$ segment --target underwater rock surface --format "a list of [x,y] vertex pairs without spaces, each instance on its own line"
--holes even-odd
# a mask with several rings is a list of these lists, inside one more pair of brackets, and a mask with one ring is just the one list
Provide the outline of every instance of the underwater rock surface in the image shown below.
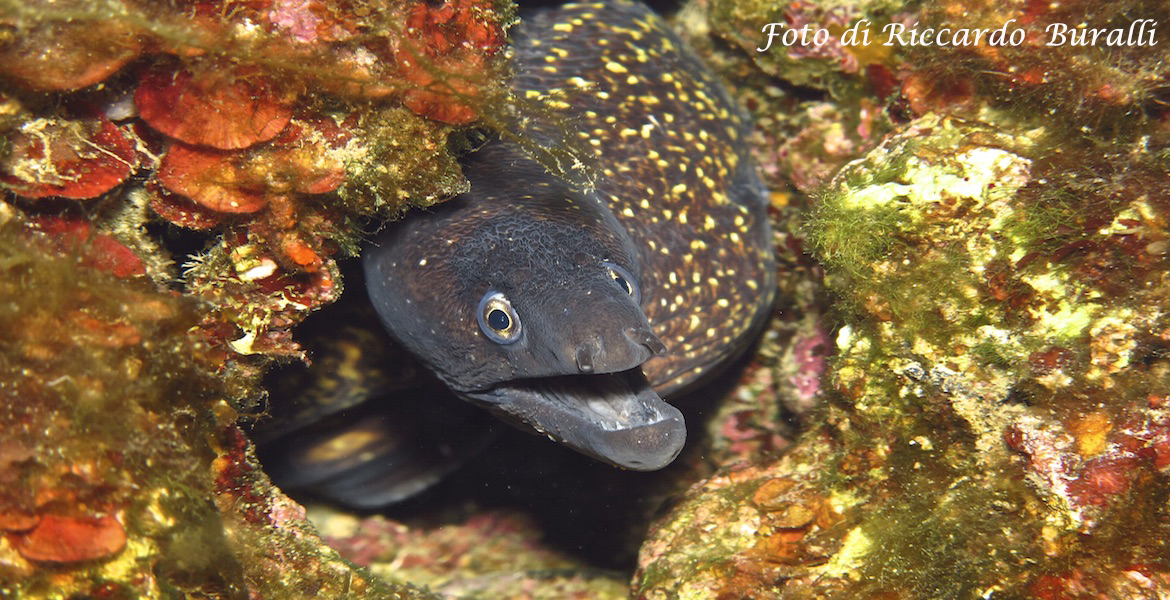
[[429,595],[408,586],[390,587],[356,570],[320,540],[299,506],[272,487],[254,459],[217,372],[214,349],[198,336],[199,306],[189,298],[157,289],[134,265],[132,253],[108,235],[90,235],[88,223],[57,220],[28,221],[3,204],[0,213],[0,326],[6,333],[0,344],[0,395],[5,409],[0,414],[0,532],[0,596],[21,598],[62,597],[148,598],[203,594],[226,598],[289,598],[312,591],[327,596],[425,598]]
[[1170,262],[1163,247],[1170,208],[1164,162],[1144,153],[1144,144],[1102,156],[1090,148],[1061,145],[1059,134],[1018,124],[989,125],[927,114],[903,127],[866,156],[844,167],[822,193],[806,230],[826,268],[846,324],[837,333],[832,379],[836,394],[812,427],[780,461],[731,470],[695,486],[644,544],[636,587],[640,597],[780,597],[828,594],[846,597],[979,597],[991,593],[1030,597],[1064,597],[1061,590],[1088,590],[1110,597],[1167,594],[1170,575],[1166,542],[1170,526],[1169,412]]
[[[788,173],[798,188],[815,192],[802,233],[826,271],[838,324],[829,379],[833,391],[796,444],[779,459],[729,467],[696,485],[656,524],[643,547],[634,586],[640,598],[705,597],[876,597],[921,598],[1032,597],[1161,597],[1170,594],[1168,424],[1168,276],[1167,237],[1170,130],[1165,102],[1166,46],[1100,48],[1044,45],[1046,25],[1073,20],[1095,27],[1123,27],[1137,18],[1166,19],[1167,7],[1160,3],[945,4],[913,9],[896,3],[759,5],[697,2],[716,33],[740,46],[759,45],[751,24],[822,22],[825,14],[934,27],[997,27],[1012,18],[1025,35],[1019,47],[850,49],[862,64],[800,58],[800,49],[754,58],[763,69],[806,87],[825,89],[827,98],[802,101],[791,90],[762,88],[745,93],[749,107],[791,105],[790,114],[835,115],[830,124],[764,116],[759,122],[776,173]],[[830,170],[825,165],[867,149],[883,129],[894,132],[859,160]],[[779,145],[772,131],[795,131],[799,145]],[[744,67],[722,53],[727,72]]]
[[[1053,22],[1124,28],[1138,17],[1170,22],[1165,2],[764,2],[752,0],[691,0],[672,20],[756,119],[755,149],[772,192],[780,302],[756,353],[724,387],[687,400],[702,422],[674,472],[622,488],[632,480],[520,463],[508,508],[431,497],[443,517],[417,520],[309,512],[271,486],[254,459],[237,417],[264,410],[259,380],[272,361],[302,358],[298,322],[343,292],[338,260],[353,253],[376,219],[434,203],[466,189],[456,155],[473,142],[466,125],[498,126],[508,119],[504,46],[515,8],[506,2],[395,2],[370,6],[328,1],[0,2],[0,451],[0,596],[143,598],[199,594],[218,597],[621,597],[627,570],[597,571],[528,513],[577,497],[594,512],[563,527],[641,547],[632,593],[638,598],[1170,597],[1170,162],[1170,47],[1045,46],[1044,28]],[[1020,46],[920,47],[844,46],[837,36],[860,19],[925,27],[997,28],[1010,19],[1026,34]],[[831,29],[827,47],[754,52],[769,21]],[[612,532],[595,524],[622,493],[645,498]]]

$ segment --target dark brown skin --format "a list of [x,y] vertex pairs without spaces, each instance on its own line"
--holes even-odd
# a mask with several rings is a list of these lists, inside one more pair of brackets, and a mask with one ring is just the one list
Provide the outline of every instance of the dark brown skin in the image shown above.
[[364,258],[370,295],[388,332],[460,396],[585,453],[624,468],[650,470],[663,467],[676,457],[686,436],[682,415],[658,396],[682,391],[742,352],[766,316],[773,297],[774,270],[765,191],[746,148],[747,121],[713,77],[654,13],[637,3],[608,2],[603,4],[571,5],[523,20],[517,40],[514,88],[521,97],[542,102],[550,111],[513,132],[544,145],[554,144],[558,128],[568,127],[593,154],[594,188],[582,187],[544,168],[511,142],[495,140],[467,158],[465,170],[473,190],[424,214],[412,215],[388,229],[367,251]]

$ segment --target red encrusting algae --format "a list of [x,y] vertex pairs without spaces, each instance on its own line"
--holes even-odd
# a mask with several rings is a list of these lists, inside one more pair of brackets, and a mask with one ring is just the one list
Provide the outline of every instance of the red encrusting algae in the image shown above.
[[51,515],[42,516],[30,531],[9,536],[13,544],[23,557],[31,561],[64,564],[104,559],[114,555],[123,549],[127,539],[125,529],[116,517],[109,515],[94,517],[79,517]]
[[0,183],[11,192],[27,198],[59,197],[73,199],[88,199],[100,196],[120,185],[132,174],[139,164],[135,146],[129,133],[103,117],[89,120],[44,118],[27,121],[9,138],[10,152],[3,160]]
[[198,75],[174,66],[168,68],[158,67],[147,71],[142,75],[134,96],[140,117],[157,131],[185,143],[226,150],[245,148],[274,138],[286,127],[293,113],[290,94],[280,92],[270,78],[253,69],[227,68],[220,70],[204,65]]

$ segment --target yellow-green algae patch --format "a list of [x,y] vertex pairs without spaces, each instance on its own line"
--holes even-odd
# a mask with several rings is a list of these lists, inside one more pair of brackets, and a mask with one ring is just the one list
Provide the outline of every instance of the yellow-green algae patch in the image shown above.
[[[823,191],[807,225],[809,240],[824,265],[843,325],[838,331],[831,381],[836,393],[793,449],[779,461],[757,463],[735,486],[721,485],[724,474],[693,490],[653,532],[643,557],[638,592],[653,599],[699,588],[711,597],[735,597],[752,588],[758,597],[894,597],[921,598],[1032,597],[1087,582],[1104,596],[1121,597],[1139,588],[1134,573],[1153,573],[1145,590],[1163,590],[1154,578],[1170,572],[1164,540],[1170,526],[1164,503],[1170,492],[1170,415],[1166,413],[1170,371],[1166,366],[1170,285],[1166,259],[1167,187],[1164,162],[1143,143],[1105,147],[1075,142],[1020,124],[975,122],[929,115],[908,124],[864,158],[847,165]],[[799,478],[804,504],[823,507],[819,517],[779,535],[764,526],[736,541],[741,550],[681,551],[679,527],[693,533],[724,526],[734,533],[742,497],[789,478]],[[688,565],[671,563],[676,553],[695,557]],[[727,504],[723,511],[698,509]],[[707,565],[700,574],[689,564]]]

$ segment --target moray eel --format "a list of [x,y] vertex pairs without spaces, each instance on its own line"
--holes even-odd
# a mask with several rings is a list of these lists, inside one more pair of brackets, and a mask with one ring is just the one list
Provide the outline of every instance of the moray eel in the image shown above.
[[592,154],[587,158],[597,175],[592,185],[581,185],[544,167],[504,135],[467,156],[463,169],[471,184],[470,192],[392,224],[363,254],[370,298],[388,332],[464,399],[588,455],[626,469],[654,471],[670,463],[682,449],[686,431],[682,413],[661,398],[693,385],[740,353],[768,313],[775,285],[766,192],[747,147],[748,122],[723,88],[661,18],[639,3],[615,1],[592,4],[571,4],[524,19],[514,43],[514,90],[518,96],[543,102],[549,111],[526,120],[512,132],[543,145],[558,143],[553,133],[567,127]]

